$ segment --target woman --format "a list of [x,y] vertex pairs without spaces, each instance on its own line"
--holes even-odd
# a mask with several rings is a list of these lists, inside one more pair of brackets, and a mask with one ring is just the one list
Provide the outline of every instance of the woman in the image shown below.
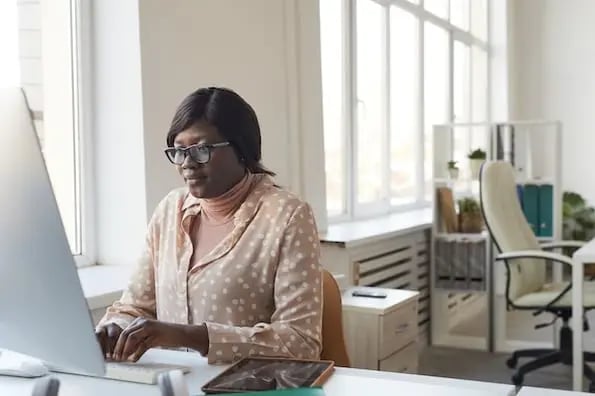
[[147,349],[154,347],[191,348],[208,357],[209,362],[227,362],[251,355],[282,356],[317,359],[321,350],[322,291],[317,228],[310,207],[295,196],[275,185],[268,170],[261,163],[261,134],[256,114],[249,104],[231,90],[220,88],[205,88],[192,93],[178,107],[167,135],[166,157],[176,166],[187,186],[170,192],[157,207],[148,227],[146,248],[123,296],[109,308],[97,327],[97,335],[106,357],[115,360],[138,360]]

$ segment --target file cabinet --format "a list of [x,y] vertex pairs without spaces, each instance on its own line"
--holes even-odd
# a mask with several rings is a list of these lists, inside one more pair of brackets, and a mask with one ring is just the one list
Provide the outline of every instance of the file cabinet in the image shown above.
[[[419,293],[415,291],[364,287],[353,287],[343,292],[343,324],[348,353],[353,367],[386,371],[416,373],[418,364],[418,297]],[[386,298],[356,297],[352,295],[354,290],[380,292],[386,293]]]

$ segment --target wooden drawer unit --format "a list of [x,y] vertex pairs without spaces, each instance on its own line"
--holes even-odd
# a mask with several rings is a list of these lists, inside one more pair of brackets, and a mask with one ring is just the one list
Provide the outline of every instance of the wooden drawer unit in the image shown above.
[[[353,287],[343,292],[343,325],[348,352],[353,367],[378,370],[397,371],[412,370],[417,367],[418,310],[418,292],[414,291],[364,287]],[[386,298],[356,297],[352,293],[356,291],[386,292]]]
[[384,315],[380,316],[379,331],[379,358],[382,359],[401,349],[407,345],[416,341],[417,335],[417,301],[412,301],[401,307],[399,307],[395,310]]
[[416,343],[410,343],[409,345],[399,351],[392,354],[379,362],[379,370],[384,371],[399,372],[412,374],[416,374],[418,369],[418,347]]

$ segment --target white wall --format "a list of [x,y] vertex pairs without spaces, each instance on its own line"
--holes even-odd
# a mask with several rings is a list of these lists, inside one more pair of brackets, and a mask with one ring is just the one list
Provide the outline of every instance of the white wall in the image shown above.
[[595,45],[593,39],[595,35],[595,2],[591,0],[524,0],[511,2],[514,8],[512,15],[513,34],[511,42],[513,54],[511,97],[511,117],[517,119],[525,118],[558,119],[562,121],[564,130],[563,141],[563,188],[576,191],[584,195],[591,203],[595,203],[595,183],[591,181],[589,176],[591,171],[590,160],[595,146],[594,119],[595,89]]
[[137,1],[104,0],[93,2],[93,94],[93,153],[95,177],[94,192],[95,205],[97,262],[109,264],[131,264],[140,253],[147,225],[147,205],[144,164],[152,159],[145,157],[143,119],[138,5]]
[[152,209],[168,190],[180,184],[180,179],[164,160],[162,152],[165,145],[165,135],[176,107],[182,98],[198,87],[211,86],[226,86],[235,90],[254,107],[261,124],[263,139],[263,159],[266,166],[278,173],[278,181],[298,193],[310,192],[306,198],[316,207],[319,222],[325,213],[320,196],[324,191],[324,174],[317,173],[317,178],[307,181],[317,187],[312,191],[304,188],[299,143],[311,138],[316,145],[311,155],[323,170],[320,58],[318,31],[318,2],[314,0],[252,0],[248,2],[233,0],[210,0],[206,1],[180,0],[165,3],[161,0],[140,1],[140,19],[145,137],[145,148],[148,158],[155,159],[146,163],[148,210]]
[[[134,177],[134,183],[126,189],[133,199],[122,203],[112,200],[120,193],[105,183],[103,189],[117,207],[125,209],[142,194],[140,207],[133,209],[135,216],[143,209],[145,223],[156,205],[170,189],[181,185],[181,180],[163,154],[166,133],[176,107],[185,96],[201,86],[226,86],[235,90],[254,107],[261,125],[264,164],[278,174],[277,181],[299,194],[313,206],[320,228],[324,230],[326,223],[320,57],[318,0],[253,0],[249,1],[223,0],[178,0],[174,1],[150,0],[126,2],[127,18],[132,18],[126,32],[120,32],[124,27],[124,16],[111,17],[107,11],[117,12],[120,2],[102,0],[96,7],[104,10],[94,21],[101,37],[96,63],[103,71],[104,78],[97,85],[98,107],[104,107],[96,134],[108,133],[112,140],[123,123],[129,125],[128,138],[136,143],[131,161],[98,165],[96,172],[103,173],[106,166],[112,178],[117,178],[116,186],[128,177]],[[108,233],[110,239],[122,238],[122,228],[114,228],[111,233],[105,227],[98,233]],[[98,216],[109,219],[115,211],[105,206],[99,208]],[[138,251],[132,251],[126,258],[121,254],[117,261],[132,260]],[[140,98],[131,108],[131,114],[124,110],[130,105],[124,101]],[[114,241],[99,248],[108,251],[118,244]],[[122,62],[125,69],[123,74],[113,68]],[[99,148],[99,158],[105,158],[105,146]],[[118,89],[118,84],[123,84],[127,90]],[[136,106],[141,105],[140,118]],[[138,53],[141,58],[136,66]]]

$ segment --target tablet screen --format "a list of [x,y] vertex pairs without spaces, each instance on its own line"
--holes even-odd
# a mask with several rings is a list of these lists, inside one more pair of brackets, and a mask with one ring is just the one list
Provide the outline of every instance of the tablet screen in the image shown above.
[[202,391],[219,392],[233,392],[269,390],[304,387],[310,387],[328,369],[332,366],[332,362],[318,361],[305,361],[289,359],[272,359],[246,358],[231,367],[204,386]]

